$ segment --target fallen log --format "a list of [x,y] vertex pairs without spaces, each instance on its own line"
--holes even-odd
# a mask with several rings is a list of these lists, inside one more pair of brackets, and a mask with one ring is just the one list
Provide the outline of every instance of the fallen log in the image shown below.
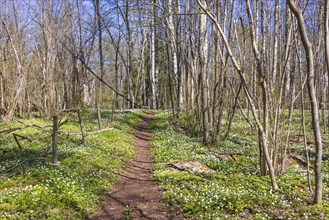
[[[292,159],[297,162],[297,163],[303,167],[307,167],[307,163],[306,159],[303,158],[303,157],[296,155],[290,155],[291,159]],[[314,168],[312,164],[309,164],[309,166],[311,169],[315,169]]]
[[237,159],[235,156],[239,156],[243,154],[241,153],[222,153],[211,150],[209,150],[210,152],[214,154],[214,156],[220,160],[224,161],[227,160],[235,161],[236,163]]

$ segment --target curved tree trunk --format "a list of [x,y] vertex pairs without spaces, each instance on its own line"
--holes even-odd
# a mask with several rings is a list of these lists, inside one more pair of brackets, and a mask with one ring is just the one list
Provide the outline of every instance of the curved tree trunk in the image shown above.
[[[248,102],[251,107],[252,113],[259,132],[261,136],[260,139],[262,143],[262,149],[264,150],[264,154],[267,166],[269,170],[271,181],[272,186],[273,190],[277,190],[278,188],[275,176],[273,167],[269,153],[268,148],[268,142],[266,132],[260,120],[257,115],[257,109],[256,111],[255,103],[251,95],[250,90],[247,84],[246,83],[245,77],[242,69],[231,49],[230,45],[224,32],[216,18],[212,13],[207,10],[207,6],[205,1],[197,0],[198,4],[201,8],[209,17],[215,24],[221,35],[226,48],[230,58],[235,68],[238,73],[244,90],[247,97]],[[262,89],[266,89],[266,86],[265,88]],[[253,43],[255,43],[254,40]]]
[[311,103],[312,122],[313,128],[313,132],[315,140],[316,155],[315,166],[315,186],[314,203],[317,204],[322,201],[322,175],[321,171],[322,157],[322,140],[320,127],[318,102],[316,97],[316,93],[314,83],[314,75],[315,69],[314,71],[313,51],[312,46],[308,38],[304,18],[300,9],[298,9],[293,0],[288,0],[289,7],[297,19],[302,42],[306,53],[307,67],[307,82],[308,92]]

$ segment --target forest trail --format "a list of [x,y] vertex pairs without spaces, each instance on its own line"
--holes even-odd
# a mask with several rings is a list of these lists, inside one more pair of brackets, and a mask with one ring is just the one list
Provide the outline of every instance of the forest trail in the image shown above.
[[135,148],[136,156],[127,165],[124,170],[119,176],[119,180],[110,193],[106,197],[100,210],[88,218],[91,220],[109,219],[113,220],[126,219],[168,219],[167,205],[162,198],[162,192],[155,182],[152,174],[154,167],[153,157],[152,157],[150,140],[152,139],[153,134],[152,134],[150,121],[154,115],[149,112],[143,119],[134,132],[135,138]]

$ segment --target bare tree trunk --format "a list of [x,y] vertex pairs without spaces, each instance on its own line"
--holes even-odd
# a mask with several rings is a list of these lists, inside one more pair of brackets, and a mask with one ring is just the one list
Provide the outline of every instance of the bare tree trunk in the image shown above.
[[249,0],[246,0],[247,3],[248,15],[251,28],[250,33],[252,41],[253,51],[257,64],[257,71],[259,75],[261,82],[262,91],[263,111],[263,129],[259,129],[260,131],[264,156],[270,175],[271,178],[275,178],[275,174],[274,169],[269,153],[268,133],[269,129],[269,123],[268,119],[269,109],[268,92],[266,76],[266,71],[261,59],[260,54],[257,48],[257,43],[255,40],[255,32],[253,23],[253,19],[251,11],[250,2]]
[[1,20],[7,34],[13,50],[17,64],[16,63],[17,73],[17,79],[15,83],[15,91],[14,96],[11,102],[11,105],[5,118],[6,121],[10,121],[12,118],[17,107],[19,100],[23,98],[26,81],[22,66],[21,59],[18,52],[8,28],[8,27],[4,19],[1,16]]
[[[139,103],[140,101],[142,105],[146,105],[146,82],[145,72],[146,74],[145,67],[145,52],[147,44],[147,36],[146,29],[144,28],[142,28],[142,36],[140,60],[139,71],[141,80],[139,88]],[[143,24],[141,21],[141,25]],[[137,85],[136,88],[137,90]]]
[[229,121],[228,123],[227,130],[225,134],[223,139],[226,140],[228,137],[230,133],[231,127],[232,122],[234,117],[237,106],[239,96],[242,86],[242,82],[241,84],[240,82],[239,87],[237,92],[234,91],[234,87],[232,86],[233,93],[235,97],[234,100],[234,104],[232,110],[232,112],[228,120]]
[[322,174],[321,170],[322,160],[322,140],[320,127],[318,102],[316,97],[316,93],[314,83],[314,68],[313,51],[312,46],[308,38],[304,18],[302,12],[298,9],[293,0],[288,0],[288,3],[291,10],[296,17],[298,22],[298,25],[303,45],[306,53],[307,67],[307,82],[308,92],[311,103],[312,121],[316,152],[315,167],[315,186],[314,203],[316,204],[321,203],[322,199]]
[[5,91],[4,86],[4,72],[3,74],[4,68],[2,68],[2,71],[0,73],[0,108],[4,110],[5,108],[5,103],[4,105],[5,101],[4,96]]
[[[273,138],[272,144],[273,142],[272,154],[272,158],[274,169],[276,169],[278,149],[280,144],[280,140],[278,138],[279,124],[281,112],[282,99],[283,89],[284,77],[281,77],[281,81],[279,80],[278,79],[279,85],[279,96],[277,100],[276,104],[272,102],[275,108],[275,112],[273,128]],[[270,91],[272,96],[273,96],[276,79],[277,73],[279,72],[277,66],[278,68],[278,48],[279,30],[280,6],[280,0],[276,0],[275,3],[275,8],[274,33],[276,33],[274,37],[273,67],[272,76],[272,80],[268,80],[270,81]]]
[[[307,143],[306,125],[305,124],[305,108],[304,91],[304,85],[302,85],[301,96],[302,114],[302,118],[303,136],[303,140],[305,152],[305,154],[307,162],[307,172],[308,186],[310,191],[312,192],[311,178],[310,173],[310,168],[309,153]],[[301,74],[300,73],[300,78],[302,78]]]
[[172,113],[173,115],[171,116],[175,117],[175,111],[174,107],[175,109],[173,95],[172,89],[173,91],[172,81],[171,66],[169,60],[170,62],[170,53],[169,46],[167,43],[167,55],[168,61],[167,63],[168,67],[167,65],[168,71],[168,83],[169,91],[170,101]]
[[177,106],[179,112],[183,109],[183,91],[181,73],[179,73],[178,68],[178,64],[177,43],[177,38],[174,23],[173,16],[174,11],[173,10],[174,6],[172,0],[168,0],[168,12],[169,14],[167,19],[167,23],[169,31],[168,35],[169,35],[171,49],[172,53],[173,71],[175,77],[177,77]]
[[[257,115],[257,111],[248,86],[247,86],[245,78],[243,72],[232,51],[226,36],[217,20],[214,15],[207,10],[207,4],[203,1],[197,0],[198,4],[201,8],[209,17],[215,24],[221,35],[230,58],[232,62],[240,77],[243,88],[247,97],[248,102],[251,108],[254,119],[260,133],[267,166],[269,170],[273,190],[277,190],[278,188],[272,164],[268,151],[268,142],[266,133]],[[254,51],[257,48],[253,47]],[[254,39],[252,43],[255,43]],[[251,31],[254,33],[254,30]],[[253,38],[253,33],[252,36]]]
[[155,32],[156,25],[155,23],[156,11],[156,0],[154,0],[153,3],[153,14],[151,26],[151,73],[150,75],[152,95],[151,98],[151,106],[153,109],[157,109],[157,94],[156,75],[156,63],[155,39],[156,30]]
[[127,47],[128,45],[127,52],[127,61],[126,59],[127,65],[126,64],[127,72],[127,87],[128,99],[132,100],[133,101],[128,103],[128,108],[134,108],[134,101],[135,103],[134,97],[132,93],[131,82],[132,84],[132,76],[131,78],[132,72],[132,41],[131,37],[132,33],[131,34],[130,19],[130,15],[129,17],[130,9],[129,7],[130,1],[126,0],[125,3],[125,20],[127,32],[126,34],[127,36]]
[[[207,62],[208,56],[207,58],[208,49],[206,32],[207,19],[207,15],[205,14],[201,14],[200,17],[200,44],[199,49],[201,70],[200,74],[201,86],[201,106],[202,116],[203,138],[203,143],[207,143],[209,138],[208,117],[208,112],[207,95],[208,91],[207,86]],[[204,2],[201,4],[205,4],[204,0],[201,0]]]
[[[325,46],[326,62],[327,67],[328,83],[329,86],[329,0],[325,0],[325,18],[324,22],[325,28]],[[327,95],[327,104],[329,108],[329,89],[328,88]],[[329,109],[328,110],[328,131],[329,129]]]
[[77,113],[78,113],[78,116],[80,128],[81,136],[83,145],[86,145],[85,136],[84,128],[83,117],[83,110],[81,109],[79,109]]
[[58,136],[58,116],[56,115],[54,116],[53,117],[53,124],[52,141],[52,163],[54,164],[58,164],[58,152],[57,148],[58,140],[57,134]]
[[[103,54],[102,35],[102,24],[100,6],[100,0],[96,0],[95,5],[95,7],[97,15],[97,19],[98,39],[98,43],[100,68],[100,77],[103,81],[104,79],[104,61]],[[98,83],[98,90],[96,107],[97,109],[97,116],[98,126],[100,130],[102,128],[101,121],[101,109],[102,91],[102,84],[100,80]]]

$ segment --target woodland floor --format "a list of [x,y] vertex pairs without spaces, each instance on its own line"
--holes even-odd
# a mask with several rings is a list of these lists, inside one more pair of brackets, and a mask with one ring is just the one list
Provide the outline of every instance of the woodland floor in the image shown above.
[[109,219],[113,220],[118,219],[168,219],[168,206],[162,198],[163,193],[156,183],[153,177],[154,164],[151,149],[150,141],[153,136],[150,121],[154,115],[151,113],[145,116],[140,124],[134,131],[135,139],[135,150],[136,156],[127,165],[124,170],[119,176],[119,180],[110,193],[106,197],[101,208],[89,218],[92,220],[101,219]]

